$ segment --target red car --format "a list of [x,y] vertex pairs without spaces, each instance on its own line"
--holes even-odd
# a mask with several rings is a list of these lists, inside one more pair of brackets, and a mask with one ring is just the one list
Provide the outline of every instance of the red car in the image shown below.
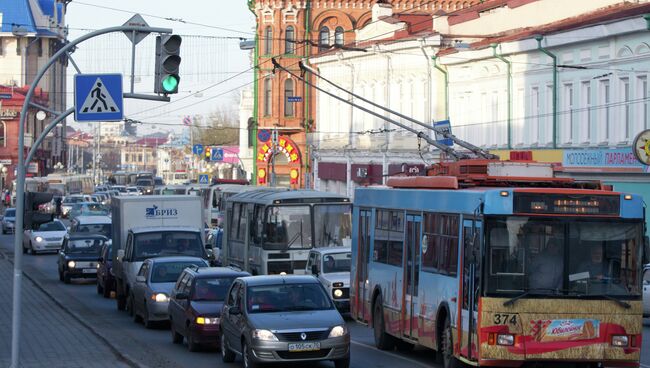
[[172,340],[175,344],[181,344],[186,338],[189,351],[197,351],[204,346],[219,346],[220,326],[220,314],[227,293],[234,280],[239,277],[250,276],[249,273],[222,267],[203,267],[201,268],[187,268],[181,274],[171,294],[168,307]]

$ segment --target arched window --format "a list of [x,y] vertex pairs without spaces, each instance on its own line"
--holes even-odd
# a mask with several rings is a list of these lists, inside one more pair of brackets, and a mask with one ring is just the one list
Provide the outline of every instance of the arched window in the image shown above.
[[286,79],[284,86],[284,117],[294,117],[294,102],[289,102],[289,97],[294,96],[295,91],[294,90],[294,81],[291,79]]
[[6,147],[6,127],[5,122],[1,122],[0,127],[0,147]]
[[329,49],[330,43],[330,31],[328,27],[324,26],[320,29],[319,36],[319,51],[321,51]]
[[344,44],[344,31],[342,27],[337,27],[335,30],[335,45],[338,46],[343,46]]
[[272,107],[271,103],[272,99],[272,82],[271,78],[266,78],[264,81],[264,116],[271,116],[272,112]]
[[294,29],[292,26],[288,26],[285,32],[285,54],[293,54],[295,51],[295,34]]
[[265,30],[265,46],[264,50],[266,56],[272,54],[273,46],[273,34],[272,27],[268,26]]

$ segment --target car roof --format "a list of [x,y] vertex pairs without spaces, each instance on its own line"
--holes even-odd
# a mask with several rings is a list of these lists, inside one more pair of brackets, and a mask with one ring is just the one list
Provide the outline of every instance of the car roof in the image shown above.
[[343,253],[347,252],[351,252],[351,247],[322,247],[318,248],[315,248],[311,249],[311,252],[316,252],[322,254]]
[[80,224],[99,224],[112,223],[112,221],[111,217],[102,215],[98,215],[100,216],[78,216],[76,217],[76,221]]
[[194,261],[201,262],[205,262],[205,260],[199,257],[185,256],[165,256],[163,257],[150,258],[146,261],[148,261],[152,263],[165,263],[186,262]]
[[264,275],[260,276],[252,276],[242,277],[241,280],[249,286],[263,286],[267,285],[288,284],[295,284],[314,283],[318,284],[319,282],[314,276],[308,275]]
[[226,277],[228,276],[241,277],[251,276],[248,272],[238,270],[228,267],[201,267],[197,269],[192,269],[191,272],[196,278],[205,278]]
[[157,226],[155,227],[135,227],[130,230],[134,233],[140,233],[161,232],[179,231],[192,232],[203,232],[198,228],[187,226]]

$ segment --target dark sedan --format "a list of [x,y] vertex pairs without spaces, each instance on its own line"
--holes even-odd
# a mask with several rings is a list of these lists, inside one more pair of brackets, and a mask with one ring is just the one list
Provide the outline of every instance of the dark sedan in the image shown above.
[[237,271],[229,268],[206,267],[202,268],[189,268],[184,271],[172,292],[168,308],[171,324],[172,341],[180,345],[186,337],[188,344],[188,349],[193,352],[206,345],[219,346],[220,331],[219,327],[220,315],[227,292],[234,280],[238,277],[249,276],[247,272]]
[[110,298],[111,292],[115,292],[115,278],[112,269],[112,246],[111,242],[108,242],[103,245],[98,261],[97,274],[97,293],[102,295],[106,298]]
[[106,237],[97,235],[73,235],[65,237],[57,260],[59,276],[59,280],[69,284],[72,278],[97,278],[97,268],[98,260],[102,247],[108,240]]

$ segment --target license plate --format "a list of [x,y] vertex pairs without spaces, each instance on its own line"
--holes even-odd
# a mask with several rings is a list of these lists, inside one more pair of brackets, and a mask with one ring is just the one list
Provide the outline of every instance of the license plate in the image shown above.
[[290,352],[298,352],[311,351],[315,351],[320,350],[320,342],[312,342],[308,343],[293,343],[288,345],[288,348]]
[[82,273],[86,274],[90,274],[97,273],[97,269],[84,269],[83,268]]

